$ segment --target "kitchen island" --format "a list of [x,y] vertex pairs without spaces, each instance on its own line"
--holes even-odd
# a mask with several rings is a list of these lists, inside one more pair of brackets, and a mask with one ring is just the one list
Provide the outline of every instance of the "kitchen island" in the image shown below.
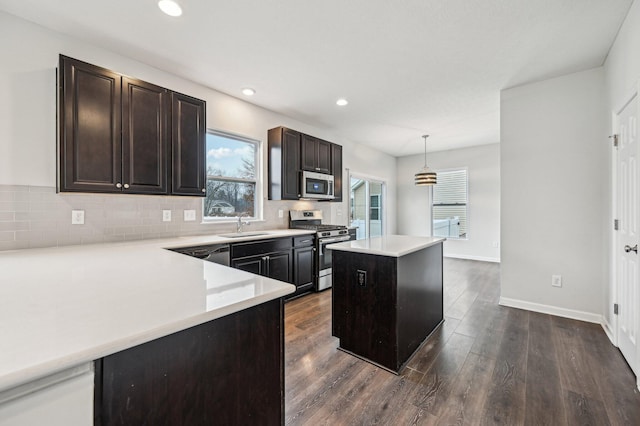
[[[296,289],[290,284],[176,253],[165,248],[244,240],[205,236],[160,240],[0,252],[0,425],[13,424],[28,409],[34,409],[40,421],[31,424],[88,424],[121,424],[114,419],[124,419],[125,424],[192,424],[239,423],[281,424],[283,417],[283,317],[282,298]],[[56,405],[60,401],[60,407],[52,407],[68,422],[43,416],[43,407]],[[250,239],[303,235],[301,231],[283,230]],[[77,393],[76,406],[70,407],[66,400]],[[48,391],[57,386],[61,389],[56,396]],[[37,393],[49,392],[40,398]]]
[[328,245],[333,252],[332,334],[340,339],[339,348],[393,372],[398,373],[421,344],[443,321],[443,290],[442,245],[444,238],[421,237],[392,235]]

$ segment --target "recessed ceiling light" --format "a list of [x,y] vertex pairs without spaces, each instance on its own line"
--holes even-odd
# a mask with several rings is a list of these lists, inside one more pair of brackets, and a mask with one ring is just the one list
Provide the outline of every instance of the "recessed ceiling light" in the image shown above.
[[336,100],[336,104],[339,106],[346,106],[348,103],[349,102],[345,99],[343,98]]
[[242,88],[242,93],[247,96],[251,96],[255,94],[257,92],[254,89],[250,88],[244,88],[243,90]]
[[173,17],[177,17],[182,15],[182,9],[179,4],[172,0],[160,0],[158,3],[158,7],[166,14]]

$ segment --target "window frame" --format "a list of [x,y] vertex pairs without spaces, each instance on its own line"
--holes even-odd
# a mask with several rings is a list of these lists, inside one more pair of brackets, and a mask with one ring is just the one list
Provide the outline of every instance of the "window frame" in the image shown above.
[[[227,182],[248,183],[252,183],[255,185],[254,200],[254,216],[248,217],[243,215],[243,220],[254,222],[263,220],[262,186],[261,184],[263,156],[262,153],[262,141],[242,135],[216,129],[207,128],[206,133],[220,137],[231,139],[241,142],[255,145],[255,174],[253,179],[247,179],[234,177],[206,175],[205,184],[207,188],[209,180],[219,180]],[[210,216],[205,216],[205,207],[207,195],[202,201],[202,218],[203,223],[222,223],[237,222],[239,215],[222,217]],[[206,163],[205,169],[209,169]]]
[[[441,206],[464,206],[466,214],[465,229],[464,237],[454,237],[448,236],[447,239],[465,241],[469,239],[470,219],[469,181],[469,172],[468,167],[456,167],[454,168],[442,169],[435,172],[439,175],[442,173],[464,171],[465,173],[465,197],[466,201],[465,203],[445,204],[444,203],[438,204],[434,204],[435,196],[435,189],[434,187],[431,193],[431,231],[431,235],[434,236],[434,207]],[[436,186],[441,183],[437,183]]]

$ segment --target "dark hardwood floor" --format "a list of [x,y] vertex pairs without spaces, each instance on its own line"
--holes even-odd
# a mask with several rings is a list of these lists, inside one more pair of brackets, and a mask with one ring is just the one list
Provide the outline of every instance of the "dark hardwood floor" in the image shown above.
[[397,425],[414,424],[463,425],[640,425],[640,397],[633,374],[617,349],[613,347],[599,325],[499,306],[499,264],[451,259],[444,259],[445,294],[444,299],[445,323],[423,344],[399,377],[336,349],[339,341],[331,335],[331,290],[316,293],[288,302],[285,306],[285,421],[287,425]]

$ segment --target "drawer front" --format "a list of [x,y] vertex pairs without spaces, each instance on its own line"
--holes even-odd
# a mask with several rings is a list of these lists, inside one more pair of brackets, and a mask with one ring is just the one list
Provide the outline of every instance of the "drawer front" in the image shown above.
[[233,259],[243,257],[259,255],[271,253],[271,252],[284,251],[288,250],[292,248],[292,240],[291,236],[286,238],[282,238],[250,242],[234,243],[231,247],[231,258]]
[[306,235],[295,237],[293,239],[293,243],[294,247],[302,247],[313,246],[315,237],[313,234],[308,234],[310,235]]

